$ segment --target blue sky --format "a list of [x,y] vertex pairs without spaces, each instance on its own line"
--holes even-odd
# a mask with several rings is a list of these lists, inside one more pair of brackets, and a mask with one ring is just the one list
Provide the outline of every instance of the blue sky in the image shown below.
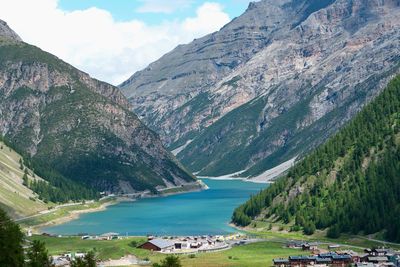
[[23,40],[55,55],[76,67],[88,73],[93,77],[117,85],[129,78],[133,73],[144,68],[151,63],[180,44],[184,44],[218,30],[231,20],[244,12],[250,0],[91,0],[0,0],[0,19],[4,20],[20,35]]
[[141,12],[140,8],[146,5],[147,0],[59,0],[59,5],[63,10],[70,11],[86,9],[92,7],[96,7],[107,10],[111,13],[116,20],[121,21],[128,21],[134,19],[138,19],[144,21],[150,25],[156,25],[166,20],[183,19],[187,17],[194,16],[198,7],[207,2],[216,2],[221,4],[225,12],[232,18],[240,15],[245,11],[250,1],[248,0],[213,0],[209,1],[197,0],[155,0],[153,4],[158,4],[164,2],[169,3],[168,6],[172,6],[174,7],[172,12]]

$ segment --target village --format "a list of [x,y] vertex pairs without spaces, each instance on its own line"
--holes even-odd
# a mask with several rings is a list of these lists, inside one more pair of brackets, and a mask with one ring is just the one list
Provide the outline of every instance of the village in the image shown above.
[[276,267],[305,267],[309,266],[320,267],[343,267],[347,266],[364,267],[400,267],[400,251],[396,251],[388,248],[378,248],[366,249],[361,253],[354,252],[353,250],[341,250],[339,245],[329,245],[327,250],[321,249],[318,242],[311,243],[295,241],[286,243],[288,248],[294,248],[305,251],[311,251],[310,255],[289,256],[288,258],[277,258],[273,260],[273,265]]
[[[342,249],[342,246],[338,244],[329,244],[317,242],[290,241],[282,243],[282,247],[289,249],[295,249],[299,250],[299,255],[294,254],[285,258],[276,258],[270,263],[266,262],[265,266],[284,267],[343,267],[347,266],[362,267],[400,267],[400,252],[389,248],[377,248],[365,249],[361,252],[356,252],[346,247]],[[147,241],[141,244],[137,244],[137,248],[148,250],[155,253],[181,255],[194,255],[200,253],[215,252],[229,249],[236,246],[240,246],[261,241],[263,240],[240,233],[237,233],[224,236],[223,235],[183,236],[179,237],[175,236],[147,236]],[[98,262],[98,266],[119,266],[142,265],[149,265],[152,263],[147,260],[140,260],[131,254],[118,260],[111,260]],[[85,252],[67,252],[61,255],[52,255],[54,265],[60,267],[68,267],[73,259],[80,258],[85,256]],[[106,242],[112,240],[130,238],[127,236],[121,236],[117,233],[111,232],[96,236],[88,235],[83,235],[79,238],[83,240],[97,240]]]
[[[246,235],[239,233],[224,236],[222,235],[183,236],[185,237],[167,236],[160,237],[154,236],[148,236],[147,241],[137,246],[139,248],[155,252],[166,254],[191,254],[202,253],[225,250],[235,246],[243,245],[260,241],[260,239],[255,238],[251,238]],[[86,254],[82,252],[67,252],[61,255],[52,255],[54,265],[58,267],[67,267],[73,259],[84,257]],[[127,236],[121,236],[117,233],[112,232],[99,235],[82,235],[81,240],[88,240],[107,241],[119,239],[130,238]],[[150,262],[137,260],[135,257],[124,257],[123,259],[116,261],[100,262],[98,266],[113,266],[114,262],[126,262],[127,264],[144,265],[150,264]]]

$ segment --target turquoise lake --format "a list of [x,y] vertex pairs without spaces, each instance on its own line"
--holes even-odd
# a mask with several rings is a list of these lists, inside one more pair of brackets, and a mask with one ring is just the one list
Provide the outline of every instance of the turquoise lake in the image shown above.
[[249,196],[268,186],[268,184],[260,184],[248,182],[244,182],[240,180],[220,180],[202,179],[210,188],[204,191],[187,193],[158,198],[141,199],[133,202],[123,202],[109,207],[103,211],[92,213],[82,214],[79,219],[63,224],[41,229],[47,233],[69,235],[73,235],[81,233],[96,234],[100,234],[108,232],[116,232],[122,235],[205,235],[213,235],[230,233],[238,231],[228,225],[234,208],[247,200]]

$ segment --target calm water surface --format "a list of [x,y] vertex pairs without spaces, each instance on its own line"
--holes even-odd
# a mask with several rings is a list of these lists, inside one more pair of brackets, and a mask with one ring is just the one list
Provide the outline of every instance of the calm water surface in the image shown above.
[[107,232],[117,232],[123,235],[145,235],[149,234],[156,235],[184,235],[227,234],[236,230],[228,225],[234,208],[247,200],[249,196],[268,186],[268,184],[261,184],[239,181],[241,180],[219,180],[201,179],[208,185],[210,189],[199,192],[194,192],[159,198],[143,199],[133,202],[124,202],[108,207],[106,210],[94,213],[89,213],[81,215],[79,219],[60,225],[44,228],[43,231],[55,234],[76,234],[80,233],[99,234]]

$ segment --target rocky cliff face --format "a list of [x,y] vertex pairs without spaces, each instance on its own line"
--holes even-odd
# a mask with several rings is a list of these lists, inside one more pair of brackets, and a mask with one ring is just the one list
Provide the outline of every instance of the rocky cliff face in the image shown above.
[[7,23],[1,20],[0,21],[0,37],[4,39],[7,39],[15,41],[22,41],[20,37],[9,27]]
[[273,166],[299,155],[325,140],[358,111],[364,104],[377,95],[399,67],[400,37],[399,24],[400,0],[382,1],[378,0],[280,1],[265,0],[250,4],[246,12],[217,32],[177,48],[144,70],[135,74],[121,86],[134,108],[153,129],[159,132],[165,142],[173,149],[178,148],[178,158],[193,171],[209,175],[217,175],[247,170],[243,175],[256,175]]
[[116,193],[132,193],[140,191],[161,189],[195,182],[193,176],[184,169],[171,153],[165,150],[157,135],[151,131],[130,111],[131,107],[118,88],[96,80],[55,57],[35,47],[22,42],[11,32],[6,32],[0,42],[0,132],[19,150],[23,152],[42,168],[50,169],[66,178],[92,186],[98,190],[104,190]]

